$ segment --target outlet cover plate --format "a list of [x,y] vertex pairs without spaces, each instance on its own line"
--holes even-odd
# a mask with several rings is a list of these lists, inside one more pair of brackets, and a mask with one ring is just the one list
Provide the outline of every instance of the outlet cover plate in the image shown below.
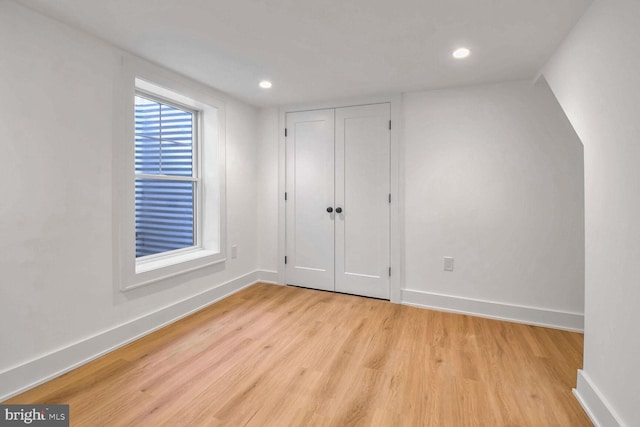
[[448,271],[452,272],[454,268],[454,258],[452,257],[444,257],[444,271]]

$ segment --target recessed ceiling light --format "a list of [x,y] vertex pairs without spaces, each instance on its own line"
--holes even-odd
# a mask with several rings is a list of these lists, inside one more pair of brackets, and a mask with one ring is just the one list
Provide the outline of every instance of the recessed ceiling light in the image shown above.
[[264,80],[259,83],[259,86],[264,89],[268,89],[272,87],[272,83],[269,81]]
[[458,59],[462,59],[467,57],[470,55],[471,51],[467,48],[462,47],[455,50],[454,50],[453,54],[452,54],[454,58]]

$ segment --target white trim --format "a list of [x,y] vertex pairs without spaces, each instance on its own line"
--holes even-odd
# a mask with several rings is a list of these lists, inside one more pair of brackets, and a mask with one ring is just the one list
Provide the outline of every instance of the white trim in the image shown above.
[[390,285],[390,301],[394,303],[400,303],[404,272],[402,266],[404,266],[404,237],[401,218],[403,218],[404,196],[401,180],[404,174],[400,171],[404,170],[403,151],[401,143],[403,139],[402,135],[404,126],[402,119],[403,115],[401,94],[389,97],[392,125],[391,129],[390,152],[390,187],[391,195],[390,218],[390,266],[391,270]]
[[623,423],[603,396],[595,386],[587,373],[583,370],[578,370],[577,381],[576,388],[573,389],[573,393],[593,423],[597,427],[624,427]]
[[279,109],[278,144],[278,264],[278,283],[285,284],[285,269],[284,258],[286,254],[286,205],[284,199],[284,194],[286,187],[286,139],[284,135],[284,131],[286,124],[286,114],[292,112],[386,103],[390,103],[392,124],[391,135],[391,141],[390,188],[392,196],[392,201],[390,209],[390,261],[391,273],[390,288],[390,302],[400,303],[404,271],[402,270],[404,255],[401,220],[403,195],[401,184],[402,152],[401,146],[402,136],[402,94],[386,94],[366,97],[342,99],[309,104],[293,105],[284,106]]
[[275,284],[281,284],[278,279],[278,271],[266,270],[258,270],[258,281],[262,283]]
[[[149,271],[160,270],[159,274],[147,280],[138,280],[135,284],[128,286],[126,290],[131,290],[153,283],[190,272],[206,267],[226,262],[226,259],[217,259],[203,250],[193,252],[189,258],[185,257],[175,256],[171,257],[166,260],[157,260],[150,262],[140,269],[136,268],[136,273],[141,274]],[[170,272],[171,267],[176,269]],[[191,262],[195,263],[190,266]]]
[[[114,286],[122,292],[214,264],[226,262],[226,170],[225,166],[226,136],[225,102],[214,90],[172,71],[129,54],[123,53],[114,93],[113,185],[113,273],[115,280]],[[150,269],[137,262],[135,256],[135,198],[133,182],[135,177],[134,158],[134,139],[133,114],[136,88],[195,108],[201,115],[198,132],[204,142],[198,151],[198,162],[206,161],[219,167],[200,169],[199,177],[210,190],[215,187],[216,191],[200,190],[196,209],[199,213],[198,217],[207,219],[195,225],[200,241],[195,245],[200,254],[182,263],[157,262],[150,265],[158,268]],[[136,272],[138,263],[142,267]]]
[[281,108],[279,112],[278,135],[278,213],[278,234],[277,238],[278,242],[277,255],[278,282],[285,285],[285,274],[286,266],[284,262],[286,254],[286,206],[284,196],[286,189],[286,139],[284,134],[284,130],[286,125],[286,112]]
[[195,178],[191,176],[166,175],[141,174],[136,173],[135,176],[136,179],[143,179],[163,181],[170,181],[191,182],[198,183],[201,181],[199,178]]
[[206,251],[197,246],[188,247],[145,256],[136,259],[136,273],[138,273],[175,264],[210,255],[215,255],[216,253],[212,251]]
[[577,332],[584,332],[584,318],[583,314],[494,302],[433,293],[415,290],[403,289],[401,300],[402,304],[450,312],[470,315],[527,324]]
[[216,286],[199,294],[195,295],[173,304],[82,340],[4,371],[0,373],[0,402],[81,366],[99,357],[183,318],[260,281],[259,276],[269,276],[268,272],[256,270]]

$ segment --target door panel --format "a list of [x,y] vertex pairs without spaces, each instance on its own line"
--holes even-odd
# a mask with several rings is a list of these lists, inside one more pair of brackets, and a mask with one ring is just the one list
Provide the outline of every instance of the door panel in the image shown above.
[[334,291],[334,214],[327,212],[327,207],[334,207],[334,109],[303,112],[287,113],[286,118],[287,135],[286,142],[286,189],[287,193],[286,210],[286,236],[287,248],[286,283],[295,285]]
[[388,299],[389,295],[389,243],[390,211],[389,207],[390,169],[390,132],[389,128],[390,104],[377,104],[336,109],[335,155],[336,207],[342,207],[343,212],[335,215],[335,291]]

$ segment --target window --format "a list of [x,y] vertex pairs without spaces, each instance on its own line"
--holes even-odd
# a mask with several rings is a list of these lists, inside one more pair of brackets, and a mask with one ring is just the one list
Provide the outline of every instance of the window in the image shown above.
[[121,290],[127,290],[220,262],[225,261],[224,124],[224,104],[217,99],[210,89],[166,70],[136,58],[127,57],[123,67],[123,88],[116,95],[118,110],[114,111],[117,129],[114,153],[114,218],[116,222],[116,242],[114,246],[115,272],[119,280]]
[[140,259],[196,246],[198,246],[197,225],[199,214],[197,204],[200,199],[201,186],[197,162],[199,147],[198,134],[193,130],[197,128],[198,112],[176,105],[169,105],[169,101],[160,99],[139,91],[135,98],[135,215],[136,257]]

